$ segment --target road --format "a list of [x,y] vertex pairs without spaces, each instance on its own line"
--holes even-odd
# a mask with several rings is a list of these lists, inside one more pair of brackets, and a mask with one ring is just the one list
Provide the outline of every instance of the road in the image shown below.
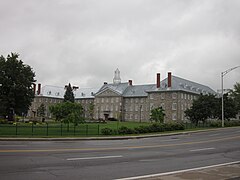
[[108,140],[70,141],[0,141],[0,180],[23,179],[54,179],[72,179],[102,179],[106,180],[111,179],[117,179],[163,173],[202,167],[232,162],[240,161],[240,127],[238,128],[228,128],[212,131],[181,135],[159,137],[138,139],[120,140]]

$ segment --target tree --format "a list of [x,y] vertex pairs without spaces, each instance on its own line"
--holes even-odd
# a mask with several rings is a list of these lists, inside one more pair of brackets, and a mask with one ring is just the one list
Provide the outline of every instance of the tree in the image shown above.
[[234,101],[236,105],[237,110],[240,112],[240,83],[236,83],[234,86],[234,89],[230,91],[230,97],[233,98]]
[[88,107],[89,115],[91,119],[92,121],[94,117],[94,103],[91,102]]
[[156,108],[151,110],[150,119],[150,121],[155,121],[156,122],[163,123],[164,121],[164,115],[165,117],[164,109],[162,107],[158,107]]
[[[233,98],[227,93],[223,95],[224,103],[224,117],[226,120],[230,120],[230,118],[236,118],[237,112],[238,114],[237,103],[239,102],[235,102]],[[222,117],[222,101],[220,97],[218,100],[218,107],[216,113],[216,117],[219,119],[223,118]]]
[[55,116],[57,121],[62,121],[65,123],[73,123],[76,125],[79,123],[83,123],[84,121],[83,113],[83,109],[81,105],[76,103],[73,103],[68,101],[66,102],[60,103],[49,107],[50,112]]
[[64,102],[68,102],[66,101],[73,102],[74,104],[74,100],[73,87],[72,89],[70,82],[69,85],[65,87],[66,90],[64,96]]
[[46,108],[44,104],[43,103],[38,107],[37,112],[37,116],[42,118],[42,120],[45,118],[45,114]]
[[23,61],[18,59],[20,54],[12,53],[6,57],[0,56],[0,115],[6,117],[7,115],[9,120],[13,120],[14,114],[21,115],[27,112],[30,105],[34,97],[34,94],[32,86],[35,81],[35,74],[30,66],[23,63]]
[[190,109],[188,109],[185,111],[185,115],[189,118],[191,122],[196,124],[197,125],[199,121],[202,121],[203,123],[209,118],[213,118],[216,116],[216,112],[218,107],[218,103],[217,98],[213,95],[203,95],[201,94],[198,99],[194,100],[192,105]]

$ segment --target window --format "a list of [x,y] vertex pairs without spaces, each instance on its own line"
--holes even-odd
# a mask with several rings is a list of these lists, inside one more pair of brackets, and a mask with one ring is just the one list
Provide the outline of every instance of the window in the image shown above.
[[185,95],[185,99],[187,99],[187,94],[183,94]]
[[153,99],[153,94],[148,95],[150,96],[150,99]]
[[150,110],[154,109],[154,104],[152,103],[150,103]]
[[176,110],[177,108],[177,103],[172,103],[172,110]]
[[172,99],[176,99],[177,97],[177,93],[172,93]]
[[135,105],[135,111],[138,111],[138,105]]
[[117,96],[116,100],[117,104],[119,102],[119,98]]
[[102,103],[104,103],[104,98],[100,99],[102,100]]
[[184,95],[185,94],[181,93],[181,99],[184,99]]
[[182,118],[180,119],[185,120],[185,116],[183,112],[182,114]]
[[188,100],[190,100],[190,95],[188,93]]
[[132,104],[130,106],[130,111],[133,111]]
[[114,98],[111,98],[111,103],[114,103]]
[[130,120],[133,120],[133,114],[130,114]]
[[113,105],[111,103],[111,108],[110,108],[112,112],[113,110]]
[[135,115],[135,120],[137,120],[138,119],[138,115],[136,113]]
[[184,109],[184,104],[182,102],[181,107],[182,112]]
[[177,117],[176,113],[172,113],[172,120],[176,120],[177,118]]
[[117,112],[118,110],[118,106],[116,104],[115,109]]
[[106,103],[108,103],[109,99],[107,97],[106,99]]

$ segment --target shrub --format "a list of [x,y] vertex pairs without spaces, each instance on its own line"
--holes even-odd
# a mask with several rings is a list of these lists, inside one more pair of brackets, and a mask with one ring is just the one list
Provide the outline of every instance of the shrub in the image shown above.
[[115,118],[108,118],[109,121],[119,121]]
[[221,127],[222,125],[220,121],[211,121],[209,125],[211,127]]
[[118,133],[123,135],[124,134],[133,134],[136,132],[132,129],[124,126],[122,126],[118,129]]
[[134,128],[135,132],[135,133],[139,134],[148,133],[149,131],[149,126],[138,126],[140,127],[136,127]]
[[162,132],[164,130],[163,125],[162,123],[153,123],[155,124],[151,124],[149,127],[149,132]]
[[8,120],[4,119],[0,119],[0,124],[8,124]]
[[230,121],[225,121],[225,126],[228,127],[236,126],[240,126],[240,121],[234,120]]
[[113,134],[113,130],[109,128],[104,128],[101,130],[101,134],[106,135],[112,135]]

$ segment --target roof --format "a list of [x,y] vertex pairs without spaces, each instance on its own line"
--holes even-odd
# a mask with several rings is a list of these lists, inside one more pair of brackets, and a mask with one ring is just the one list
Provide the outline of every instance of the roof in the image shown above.
[[172,87],[170,88],[167,87],[167,83],[168,79],[166,77],[165,79],[161,81],[160,85],[160,89],[155,88],[154,90],[149,91],[147,92],[165,91],[183,91],[198,94],[216,94],[216,92],[214,90],[207,86],[191,81],[179,77],[173,76],[172,77]]
[[119,94],[119,95],[123,95],[124,92],[128,86],[128,83],[120,83],[116,84],[104,84],[99,90],[96,94],[98,94],[106,90],[107,89],[109,89]]
[[[42,87],[41,93],[40,95],[42,96],[55,98],[59,98],[63,99],[64,97],[65,92],[65,88],[64,87],[60,87],[56,86],[47,85]],[[94,98],[94,94],[100,89],[98,88],[79,88],[73,92],[75,96],[75,99],[81,99]]]
[[154,90],[156,88],[156,84],[150,84],[148,85],[134,85],[128,86],[123,95],[125,97],[144,97],[148,96],[147,92],[146,91],[150,90]]

